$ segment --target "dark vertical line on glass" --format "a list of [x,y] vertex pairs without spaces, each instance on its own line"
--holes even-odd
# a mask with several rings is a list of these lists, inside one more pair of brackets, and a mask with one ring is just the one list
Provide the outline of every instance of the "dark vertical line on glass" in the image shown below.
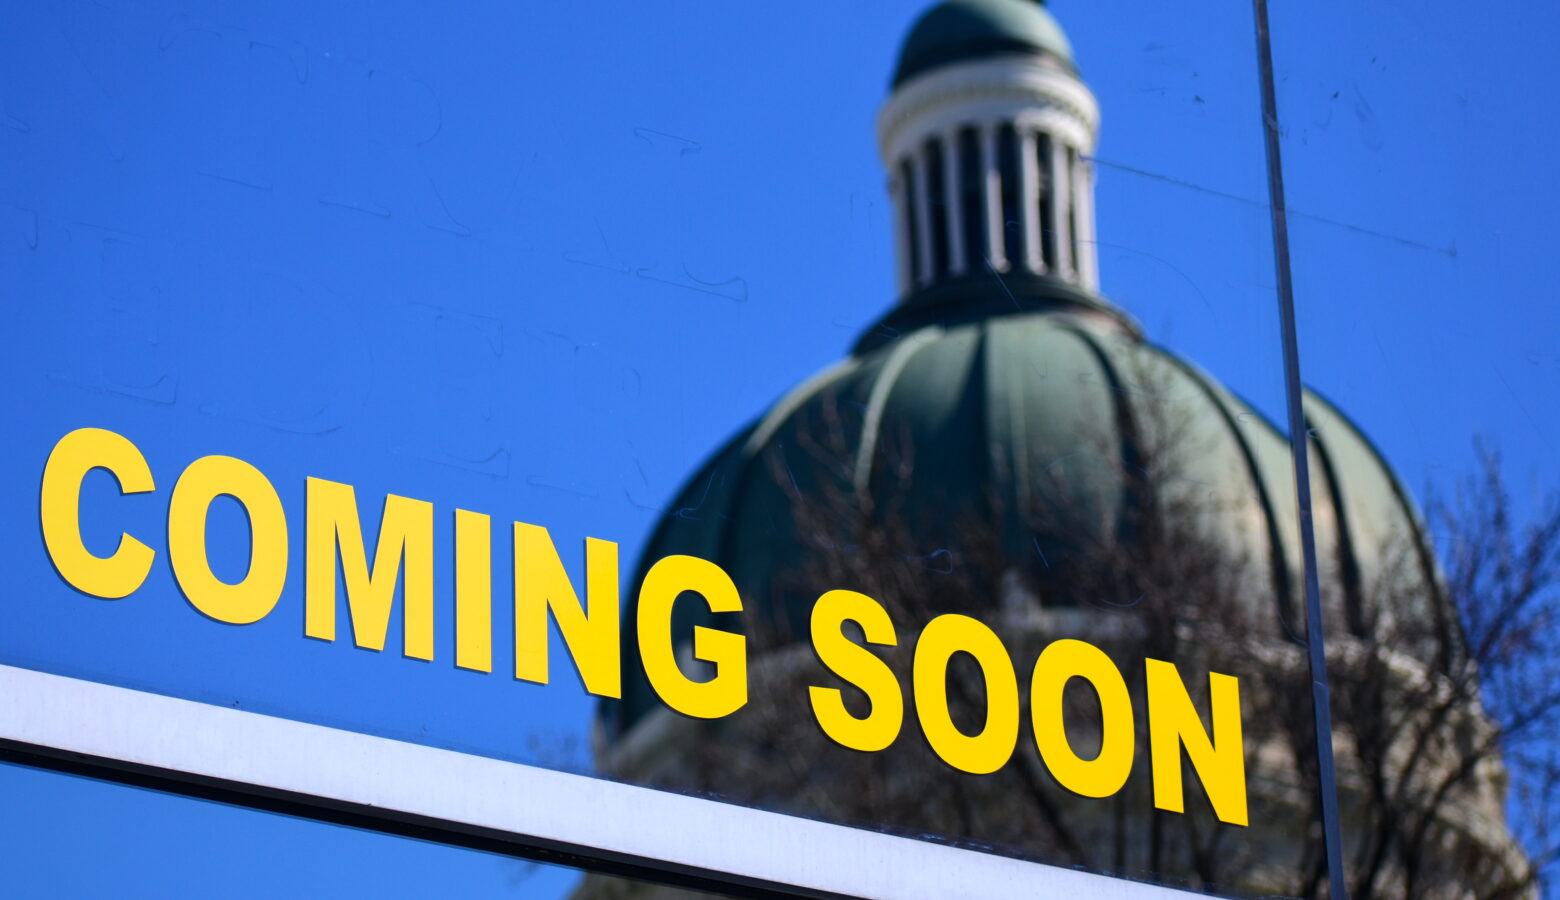
[[934,138],[926,143],[925,152],[926,180],[925,189],[927,194],[930,238],[931,242],[931,265],[934,281],[949,274],[951,262],[947,188],[943,146],[940,139]]
[[1067,178],[1069,203],[1066,212],[1069,229],[1069,254],[1072,269],[1079,284],[1083,282],[1082,266],[1080,260],[1079,245],[1080,241],[1077,214],[1080,200],[1076,176],[1079,169],[1078,150],[1070,145],[1066,147],[1065,172],[1057,177]]
[[984,209],[984,173],[979,133],[973,128],[966,127],[958,133],[959,176],[961,213],[963,232],[961,240],[964,249],[965,273],[976,272],[980,269],[979,261],[991,258],[990,248],[986,246],[986,219]]
[[1010,271],[1018,271],[1027,265],[1025,238],[1022,227],[1023,214],[1020,206],[1020,177],[1019,136],[1011,123],[1004,123],[998,131],[998,165],[1000,184],[1001,213],[1003,222],[1004,253]]
[[1053,155],[1050,135],[1039,133],[1035,141],[1038,188],[1036,194],[1038,207],[1035,221],[1039,223],[1042,259],[1048,273],[1057,274],[1059,265],[1059,249],[1057,239],[1056,223],[1053,216],[1052,196],[1055,191],[1060,174],[1053,171]]
[[1289,434],[1295,478],[1304,572],[1307,629],[1306,633],[1318,759],[1319,795],[1322,814],[1330,897],[1336,900],[1346,899],[1333,751],[1330,700],[1316,557],[1308,460],[1308,430],[1304,419],[1285,201],[1267,0],[1253,0],[1262,104],[1262,118],[1282,339]]
[[901,180],[903,187],[904,208],[903,213],[906,218],[909,267],[910,267],[909,292],[913,292],[915,288],[922,281],[920,254],[920,227],[918,211],[918,195],[915,182],[915,174],[909,159],[901,163]]

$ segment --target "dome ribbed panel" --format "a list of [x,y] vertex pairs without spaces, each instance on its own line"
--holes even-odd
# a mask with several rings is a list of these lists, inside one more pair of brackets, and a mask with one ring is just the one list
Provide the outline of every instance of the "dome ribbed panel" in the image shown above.
[[990,320],[987,356],[988,411],[986,456],[991,466],[991,489],[1001,500],[1008,550],[1017,561],[1038,555],[1044,567],[1065,565],[1071,549],[1060,542],[1063,532],[1100,538],[1114,525],[1124,496],[1122,442],[1111,374],[1102,363],[1104,357],[1085,332],[1068,326],[1063,316],[1017,315]]
[[[1340,491],[1326,449],[1312,432],[1307,439],[1312,516],[1320,595],[1328,621],[1347,621],[1350,609],[1358,611],[1358,570],[1345,519],[1338,514]],[[1304,586],[1297,568],[1295,596],[1303,602]],[[1303,636],[1304,624],[1297,626]]]
[[896,369],[886,368],[874,389],[881,402],[869,440],[872,450],[866,480],[878,520],[892,522],[915,542],[908,550],[913,555],[929,557],[949,550],[963,525],[984,520],[986,513],[986,481],[984,412],[986,385],[981,360],[986,342],[981,324],[952,328],[917,346]]
[[744,463],[728,517],[723,521],[720,548],[711,556],[732,578],[747,607],[774,612],[773,624],[805,637],[806,619],[791,615],[808,581],[804,570],[812,543],[826,540],[827,524],[816,520],[829,500],[848,494],[848,471],[840,455],[861,441],[862,411],[869,391],[881,375],[881,360],[852,359],[812,380],[782,400],[753,433],[743,450]]
[[[1296,598],[1301,596],[1299,545],[1293,486],[1292,465],[1287,440],[1269,421],[1195,365],[1167,353],[1163,357],[1181,368],[1208,397],[1239,454],[1240,468],[1249,477],[1244,481],[1231,483],[1223,490],[1228,502],[1236,503],[1230,524],[1243,530],[1239,543],[1251,554],[1251,563],[1265,565],[1268,583],[1274,597],[1276,622],[1289,638],[1303,641],[1304,625]],[[1247,505],[1240,505],[1236,491],[1248,490]],[[1203,466],[1210,477],[1219,474]]]
[[[831,583],[819,561],[859,540],[862,522],[890,529],[908,559],[925,558],[932,592],[943,567],[971,563],[971,535],[998,535],[999,571],[969,570],[979,580],[1005,577],[1009,569],[1049,575],[1040,603],[1066,603],[1067,566],[1090,564],[1087,546],[1128,538],[1148,520],[1132,514],[1140,502],[1154,504],[1178,530],[1185,525],[1243,557],[1251,582],[1240,592],[1265,605],[1290,638],[1303,639],[1301,568],[1292,463],[1287,437],[1247,404],[1198,368],[1098,318],[1056,310],[999,312],[925,325],[866,349],[799,386],[711,458],[679,493],[649,541],[629,590],[635,590],[650,563],[672,553],[714,560],[732,576],[748,610],[767,614],[772,640],[805,640],[811,604],[823,590],[859,586]],[[1326,402],[1308,395],[1305,406],[1313,428],[1315,516],[1324,598],[1358,620],[1372,586],[1391,572],[1405,594],[1443,597],[1422,527],[1408,498],[1367,440]],[[608,723],[624,729],[656,703],[638,665],[632,596],[624,620],[625,699]],[[736,616],[713,617],[691,598],[674,612],[673,639],[686,642],[695,625],[737,629]],[[1412,614],[1434,615],[1456,626],[1445,605],[1421,599]]]
[[[625,728],[658,702],[640,666],[637,647],[636,592],[648,568],[663,557],[680,553],[717,562],[731,574],[746,604],[759,600],[768,581],[762,574],[778,566],[784,554],[775,552],[794,543],[775,539],[789,534],[771,523],[789,523],[790,496],[773,497],[772,479],[758,477],[778,452],[783,453],[788,442],[795,442],[797,416],[810,408],[824,408],[836,402],[847,411],[846,441],[855,440],[848,426],[851,387],[870,383],[877,366],[852,358],[833,366],[790,391],[758,420],[737,434],[688,480],[666,511],[641,554],[634,579],[625,583],[625,609],[622,621],[623,702],[617,706],[617,728]],[[672,623],[673,640],[688,641],[695,625],[720,626],[719,619],[694,601],[675,606]],[[733,543],[752,544],[758,535],[760,548],[749,557],[736,555],[747,549]],[[756,483],[761,495],[754,497]]]
[[[1345,619],[1357,634],[1393,627],[1391,622],[1372,623],[1369,619],[1378,613],[1422,621],[1450,631],[1457,627],[1447,604],[1425,530],[1415,505],[1375,448],[1349,420],[1322,397],[1308,390],[1304,399],[1306,421],[1327,476],[1336,538],[1330,546],[1318,540],[1318,554],[1330,553],[1337,557]],[[1431,641],[1431,645],[1447,646],[1446,641]]]
[[936,327],[925,327],[873,354],[877,364],[874,368],[875,375],[864,398],[860,437],[850,458],[850,474],[853,490],[863,494],[869,493],[873,473],[877,467],[877,454],[880,450],[883,418],[889,407],[888,401],[899,376],[921,348],[944,335],[943,329]]

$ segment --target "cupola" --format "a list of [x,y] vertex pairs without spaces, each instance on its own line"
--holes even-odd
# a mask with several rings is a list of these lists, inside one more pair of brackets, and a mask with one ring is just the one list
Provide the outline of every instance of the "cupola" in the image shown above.
[[890,96],[878,116],[877,133],[894,209],[898,294],[903,304],[923,304],[951,283],[1009,279],[1027,291],[1046,289],[1035,278],[1093,292],[1098,291],[1091,156],[1098,132],[1099,110],[1095,98],[1079,78],[1067,38],[1044,6],[1031,0],[946,0],[927,11],[913,26],[901,49]]

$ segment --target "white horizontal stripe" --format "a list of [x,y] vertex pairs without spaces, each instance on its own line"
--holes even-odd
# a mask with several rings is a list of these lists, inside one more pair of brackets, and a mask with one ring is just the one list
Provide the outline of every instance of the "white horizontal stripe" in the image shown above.
[[212,779],[259,798],[278,791],[320,799],[322,807],[352,806],[390,822],[406,817],[437,821],[453,831],[512,839],[514,847],[562,847],[592,858],[658,860],[676,869],[742,878],[799,889],[874,898],[1066,897],[1070,900],[1142,900],[1193,896],[1179,891],[613,782],[13,667],[0,665],[0,740],[56,757],[77,754],[157,770],[171,778],[198,783]]

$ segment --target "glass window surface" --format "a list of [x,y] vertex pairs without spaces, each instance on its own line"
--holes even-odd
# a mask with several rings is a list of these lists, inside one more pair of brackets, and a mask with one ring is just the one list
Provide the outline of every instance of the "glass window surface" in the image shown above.
[[[991,0],[717,7],[674,4],[349,8],[284,3],[232,6],[128,1],[19,8],[0,42],[0,286],[11,339],[1,359],[10,436],[0,447],[0,536],[13,585],[0,606],[0,663],[1218,895],[1314,897],[1323,874],[1294,478],[1288,449],[1252,22],[1244,6]],[[117,788],[6,768],[23,808],[114,806]],[[68,437],[87,427],[89,462],[118,447],[117,467],[67,475]],[[638,896],[639,888],[557,877],[555,896]],[[392,840],[324,828],[305,840],[399,848]],[[256,845],[284,855],[300,836],[247,824]],[[169,801],[162,815],[205,842],[188,801]],[[38,859],[75,851],[40,833]]]
[[1532,89],[1555,78],[1553,9],[1499,3],[1470,16],[1440,2],[1400,7],[1326,3],[1306,8],[1275,5],[1272,26],[1305,379],[1329,645],[1347,881],[1351,897],[1553,896],[1557,761],[1555,588],[1557,500],[1555,400],[1560,378],[1554,348],[1560,317],[1546,295],[1555,190],[1544,151],[1553,126]]
[[633,880],[332,825],[7,764],[0,764],[7,802],[0,828],[6,896],[24,900],[65,897],[194,897],[265,898],[293,896],[416,898],[433,896],[550,898],[572,896],[585,885],[598,890],[635,892],[633,896],[715,897]]

